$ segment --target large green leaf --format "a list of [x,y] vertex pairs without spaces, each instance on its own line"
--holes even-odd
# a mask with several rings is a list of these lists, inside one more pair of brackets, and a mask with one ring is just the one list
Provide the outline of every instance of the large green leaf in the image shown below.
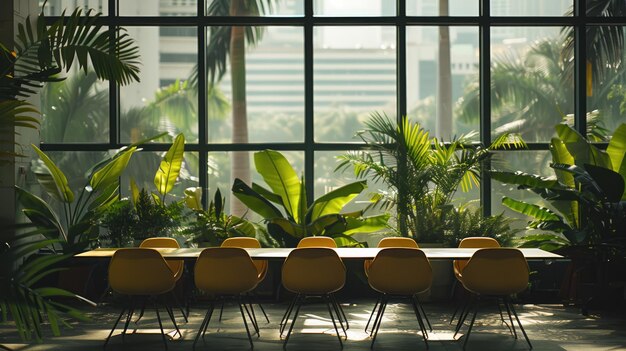
[[184,196],[185,196],[184,200],[187,207],[193,210],[201,210],[202,208],[201,198],[202,198],[202,187],[189,187],[184,190]]
[[611,167],[611,161],[607,153],[590,144],[584,137],[570,126],[565,124],[557,124],[555,127],[558,137],[562,140],[568,150],[575,160],[575,164],[582,167],[585,164],[591,164],[607,168]]
[[586,170],[602,193],[605,197],[605,200],[609,202],[616,203],[620,201],[624,195],[625,185],[624,180],[620,174],[610,169],[605,168],[592,165],[585,165],[584,169]]
[[365,217],[361,218],[345,217],[346,223],[347,223],[346,228],[343,234],[347,235],[351,235],[357,233],[370,233],[382,230],[388,227],[388,222],[391,215],[387,213],[378,215]]
[[284,232],[296,238],[300,239],[308,235],[307,227],[294,222],[282,217],[278,218],[273,218],[268,220],[269,222],[280,227]]
[[106,188],[112,184],[118,182],[122,173],[126,168],[134,152],[137,152],[137,147],[132,147],[119,154],[119,156],[114,158],[93,174],[90,180],[90,185],[95,192]]
[[[615,129],[607,148],[607,153],[611,159],[612,169],[620,174],[625,182],[626,180],[626,124],[622,124]],[[626,193],[624,193],[622,199],[622,200],[626,200]]]
[[539,220],[544,221],[558,221],[562,219],[553,212],[546,208],[536,205],[517,200],[507,197],[503,197],[502,204],[511,209],[515,211]]
[[32,148],[36,151],[40,158],[44,163],[48,170],[51,177],[52,177],[51,181],[45,177],[38,178],[39,182],[46,191],[57,200],[66,203],[72,203],[74,199],[74,195],[69,185],[65,175],[46,154],[41,151],[38,147],[31,143]]
[[162,160],[157,171],[154,179],[154,183],[159,193],[164,196],[170,192],[173,188],[180,172],[184,156],[184,149],[185,139],[183,134],[179,134],[175,139],[172,145]]
[[360,181],[348,184],[333,190],[315,200],[311,207],[310,214],[310,220],[314,220],[326,214],[340,213],[345,205],[347,204],[359,194],[367,187],[366,181]]
[[562,189],[563,187],[554,179],[550,179],[542,177],[521,172],[490,171],[491,178],[507,184],[514,184],[526,187],[534,188],[551,189]]
[[270,202],[251,188],[241,180],[237,178],[233,184],[232,191],[235,196],[251,210],[260,215],[264,218],[267,219],[279,217],[283,217],[283,215],[278,208],[277,208]]
[[281,197],[286,211],[296,222],[299,222],[299,211],[301,192],[301,184],[300,179],[286,158],[279,152],[272,150],[264,150],[254,153],[254,160],[256,169],[273,192]]
[[[565,144],[561,139],[557,138],[551,138],[550,150],[552,157],[554,163],[574,165],[576,161],[575,160],[568,150]],[[559,182],[570,187],[575,187],[574,177],[569,173],[556,170],[555,169],[555,173]]]

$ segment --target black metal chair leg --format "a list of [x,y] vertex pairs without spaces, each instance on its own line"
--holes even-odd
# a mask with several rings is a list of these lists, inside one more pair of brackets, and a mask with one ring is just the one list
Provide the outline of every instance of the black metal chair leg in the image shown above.
[[158,304],[155,299],[154,307],[161,332],[163,342],[166,350],[168,349],[167,342],[163,327],[158,307]]
[[372,328],[372,341],[370,347],[371,348],[373,348],[374,343],[376,339],[378,332],[382,323],[382,319],[384,315],[388,301],[388,299],[386,295],[382,297],[382,299],[376,319]]
[[131,296],[129,304],[128,314],[126,320],[123,331],[122,332],[122,340],[126,339],[125,338],[126,332],[130,323],[131,319],[132,321],[132,316],[134,312],[134,297]]
[[172,308],[166,303],[164,303],[164,306],[173,324],[178,335],[182,338],[182,334],[176,322]]
[[203,330],[202,331],[202,337],[204,340],[204,337],[208,328],[209,323],[213,313],[215,309],[215,302],[212,302],[210,306],[209,306],[210,308],[207,312],[207,314],[208,318]]
[[141,308],[140,313],[136,320],[133,322],[136,324],[141,320],[144,314],[146,305],[146,299],[143,299]]
[[212,303],[207,310],[207,311],[198,331],[198,332],[194,340],[193,347],[194,350],[199,338],[203,333],[206,329],[206,325],[207,326],[210,319],[210,313],[212,310]]
[[283,348],[285,349],[288,341],[293,330],[301,305],[301,300],[300,295],[297,295],[295,303],[296,310],[295,310],[292,322],[285,338],[285,340],[283,344]]
[[530,349],[534,348],[533,347],[522,325],[520,321],[516,311],[513,305],[513,304],[508,303],[514,316],[528,344]]
[[419,302],[415,296],[414,295],[411,299],[412,304],[420,329],[422,333],[422,337],[425,343],[427,349],[429,348],[428,341],[428,334],[419,308]]
[[[269,318],[261,303],[257,303],[257,304],[261,310],[265,318],[267,323],[271,323],[270,322]],[[258,294],[257,294],[253,291],[249,294],[251,294],[255,301],[258,301]]]
[[104,343],[103,348],[107,348],[106,347],[111,337],[125,312],[126,312],[126,308],[123,308],[118,317],[111,330]]
[[224,306],[224,301],[222,300],[220,308],[220,312],[218,320],[219,321],[221,322],[222,321],[222,317]]
[[508,302],[505,297],[503,300],[504,305],[505,305],[510,322],[510,328],[509,328],[512,334],[513,336],[514,334],[515,339],[518,339],[518,337],[511,314],[510,307]]
[[253,348],[254,347],[252,339],[248,325],[246,319],[243,306],[242,301],[240,297],[237,298],[240,311],[243,321],[246,331],[249,341],[251,348]]
[[473,303],[475,299],[472,295],[469,301],[467,301],[463,308],[460,315],[459,316],[459,320],[455,329],[455,332],[454,337],[459,332],[468,315],[470,311],[470,308]]
[[423,315],[426,322],[430,331],[434,331],[433,330],[432,326],[424,310],[423,306],[419,300],[419,299],[416,294],[414,297],[418,307],[420,308],[422,315]]
[[334,311],[336,315],[340,325],[343,332],[347,339],[347,321],[345,327],[341,316],[340,308],[337,304],[337,301],[332,299],[333,298],[329,296],[329,300]]
[[463,344],[463,348],[464,350],[469,339],[473,325],[475,321],[478,310],[478,304],[477,300],[474,304],[474,311],[468,330],[466,336],[465,334],[465,339]]
[[344,311],[342,306],[341,306],[334,295],[335,294],[330,293],[329,296],[331,301],[338,310],[340,313],[340,315],[338,315],[338,319],[341,324],[342,318],[345,323],[345,329],[349,329],[349,322]]
[[[251,321],[256,334],[260,336],[259,332],[259,328],[256,320],[256,316],[254,310],[251,303],[245,304],[244,302],[243,306],[247,314]],[[248,310],[248,306],[250,307]]]
[[279,327],[280,336],[282,337],[283,332],[286,327],[288,319],[295,305],[296,301],[299,297],[299,295],[296,295],[290,302],[281,320]]
[[[343,348],[343,343],[341,339],[341,336],[334,318],[331,306],[332,302],[332,298],[327,295],[323,296],[323,297],[326,303],[329,314],[335,330],[340,344],[340,347]],[[337,315],[337,319],[340,319],[339,315]]]
[[179,301],[174,292],[175,291],[171,291],[171,295],[173,298],[174,302],[180,311],[185,321],[185,323],[188,323],[188,312],[186,313],[184,308],[183,307],[183,306]]
[[382,297],[380,294],[377,298],[376,302],[372,311],[370,314],[370,316],[364,330],[367,334],[368,328],[373,317],[379,305]]

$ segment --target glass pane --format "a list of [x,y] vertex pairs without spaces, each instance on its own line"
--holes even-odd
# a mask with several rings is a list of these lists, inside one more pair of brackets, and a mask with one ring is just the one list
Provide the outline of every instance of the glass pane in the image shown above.
[[[49,0],[45,3],[44,12],[45,16],[60,16],[65,9],[67,15],[71,14],[75,9],[80,8],[84,13],[91,9],[104,15],[108,15],[108,0]],[[39,0],[39,4],[38,8],[41,9],[44,2],[43,0]]]
[[[467,103],[477,103],[478,98],[479,34],[478,27],[423,27],[407,27],[407,104],[409,117],[426,129],[431,131],[431,135],[450,140],[452,136],[479,130],[479,119],[477,113],[472,114],[466,106]],[[466,94],[471,94],[476,100],[468,100]]]
[[[588,112],[587,116],[588,132],[595,136],[597,141],[602,138],[606,139],[607,133],[611,134],[620,124],[625,122],[624,114],[626,110],[626,69],[624,65],[625,56],[623,39],[625,27],[617,26],[599,26],[597,27],[587,27],[587,45],[589,49],[587,55],[587,104]],[[602,128],[607,130],[602,134]]]
[[[134,154],[126,170],[121,179],[120,187],[122,196],[130,196],[130,179],[134,180],[139,189],[144,189],[149,193],[153,193],[158,194],[154,182],[154,178],[165,152],[151,152],[143,151]],[[166,195],[165,200],[168,204],[174,201],[181,201],[184,197],[184,190],[188,187],[195,187],[199,185],[198,180],[199,169],[198,156],[197,152],[185,152],[183,164],[180,173],[173,190]]]
[[596,0],[586,0],[587,14],[588,16],[599,17],[615,17],[626,16],[626,7],[623,1],[617,0],[600,1]]
[[66,80],[60,82],[46,83],[40,94],[41,103],[42,121],[40,133],[41,141],[51,143],[71,143],[75,142],[98,143],[109,141],[109,82],[98,80],[93,70],[86,73],[73,69],[67,76]]
[[119,16],[195,16],[197,13],[197,0],[146,0],[138,1],[118,0],[119,12]]
[[314,14],[320,16],[391,16],[395,15],[396,11],[395,1],[357,0],[344,0],[340,1],[332,0],[314,0]]
[[522,1],[514,0],[491,0],[490,8],[492,16],[572,16],[572,8],[573,4],[572,0],[551,0],[547,1],[543,0],[526,0]]
[[233,30],[257,31],[263,34],[255,45],[248,45],[243,60],[237,59],[240,64],[236,70],[232,70],[230,54],[224,55],[226,48],[218,46],[224,42],[222,35],[232,32],[230,27],[210,27],[208,36],[207,69],[210,83],[212,72],[217,71],[215,88],[209,90],[208,112],[209,142],[218,143],[277,142],[302,142],[304,138],[304,73],[303,32],[302,28],[290,27],[232,27]]
[[[248,1],[244,2],[250,6],[237,8],[237,3],[242,3],[241,1],[207,0],[207,15],[210,16],[302,16],[304,13],[304,0],[271,1],[263,0]],[[224,6],[225,2],[229,6]]]
[[[547,142],[554,133],[554,125],[563,121],[561,117],[574,112],[573,70],[566,67],[572,60],[564,50],[562,56],[563,41],[565,37],[560,33],[567,33],[567,28],[557,27],[499,27],[491,29],[491,63],[492,95],[491,99],[492,115],[492,135],[498,135],[506,131],[520,133],[527,142]],[[476,89],[466,97],[467,109],[472,113],[477,113],[478,103]]]
[[[553,176],[554,172],[549,166],[552,159],[549,151],[512,151],[506,152],[495,152],[492,165],[495,170],[514,172],[519,171],[526,173],[539,175],[545,177]],[[511,226],[517,228],[525,228],[528,222],[531,218],[509,209],[502,204],[502,197],[506,196],[519,201],[522,201],[545,207],[550,207],[547,202],[538,195],[529,190],[518,190],[516,185],[504,184],[497,181],[493,180],[491,184],[492,191],[491,194],[492,212],[494,215],[504,212],[507,217],[519,219],[518,221],[513,222]]]
[[478,10],[479,0],[407,0],[406,9],[407,15],[412,16],[476,16],[479,14]]
[[[246,212],[246,218],[256,221],[262,219],[257,215],[249,210],[232,195],[231,189],[235,178],[241,179],[250,186],[252,181],[262,186],[268,188],[260,175],[256,172],[254,162],[254,152],[210,152],[208,155],[208,170],[209,190],[211,201],[217,188],[225,198],[226,202],[225,207],[229,213],[242,215]],[[304,170],[304,156],[303,152],[297,151],[280,151],[286,158],[298,174],[303,174]],[[236,156],[241,157],[248,157],[249,163],[249,168],[238,167],[235,171],[232,166],[236,164]],[[232,207],[233,200],[237,201],[239,204]],[[237,164],[241,165],[242,161]]]
[[383,112],[393,117],[396,112],[396,65],[395,28],[375,26],[359,27],[335,27],[330,26],[314,28],[314,89],[315,137],[316,141],[339,142],[355,141],[354,134],[362,128],[362,122],[374,111]]
[[[181,35],[172,35],[164,36],[158,27],[129,27],[128,32],[138,43],[142,60],[140,83],[135,83],[120,88],[120,132],[122,142],[135,142],[165,132],[172,135],[184,132],[187,142],[196,142],[198,137],[198,126],[197,107],[198,101],[195,75],[197,60],[197,38],[195,34],[191,35],[189,28],[178,28]],[[167,30],[175,30],[169,26]]]

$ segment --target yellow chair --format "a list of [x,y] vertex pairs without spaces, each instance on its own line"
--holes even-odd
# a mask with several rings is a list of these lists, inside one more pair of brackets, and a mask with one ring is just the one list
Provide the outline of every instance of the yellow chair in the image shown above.
[[319,247],[336,248],[337,246],[336,242],[332,238],[324,236],[314,236],[310,237],[306,237],[301,239],[297,244],[297,248],[310,247]]
[[[403,237],[387,237],[380,240],[377,246],[379,248],[399,247],[414,248],[419,248],[419,247],[415,240],[411,238]],[[365,331],[367,332],[372,319],[381,301],[381,296],[379,296],[371,313],[367,323],[365,327]],[[369,273],[369,267],[373,260],[364,260],[364,272],[367,277]],[[425,317],[428,327],[432,332],[432,327],[430,322],[428,318],[424,312],[421,304],[418,305],[422,308],[422,313]]]
[[197,259],[194,270],[194,278],[196,287],[206,293],[213,296],[208,309],[194,341],[194,348],[200,336],[204,337],[218,298],[233,297],[237,300],[251,347],[253,347],[252,338],[244,312],[244,308],[254,327],[255,331],[259,336],[259,329],[247,308],[242,297],[256,287],[258,283],[258,273],[257,268],[245,249],[236,247],[222,247],[218,248],[208,248],[203,250]]
[[371,345],[373,347],[388,302],[390,297],[402,297],[410,299],[425,343],[428,349],[428,336],[425,325],[420,312],[420,304],[416,297],[416,294],[426,291],[431,287],[433,274],[431,266],[425,254],[420,249],[403,247],[405,248],[384,248],[377,254],[369,268],[368,282],[370,286],[381,294],[381,302],[371,332],[373,337]]
[[[246,237],[234,237],[228,238],[221,244],[221,247],[229,247],[252,248],[261,248],[260,242],[256,238]],[[265,278],[267,273],[268,267],[268,260],[253,260],[258,272],[258,283],[260,284]],[[267,323],[270,323],[269,319],[264,309],[261,304],[258,304],[263,314],[266,319]],[[219,320],[221,321],[222,318],[223,304],[220,309],[220,313]],[[251,306],[251,308],[254,317],[254,311]]]
[[[292,312],[293,318],[284,341],[284,348],[286,346],[296,321],[302,303],[305,298],[311,296],[319,296],[325,301],[341,346],[343,346],[340,334],[335,321],[335,314],[339,320],[340,313],[337,307],[332,301],[330,296],[341,289],[345,283],[346,269],[338,255],[332,248],[316,247],[295,248],[287,257],[282,268],[282,284],[287,290],[297,294],[287,309],[283,318],[285,322],[280,328],[280,336],[282,336]],[[345,330],[341,324],[344,333],[347,337]]]
[[[468,237],[461,240],[458,247],[461,248],[495,248],[500,247],[499,242],[495,239],[490,237]],[[452,295],[454,297],[457,285],[457,281],[459,284],[461,281],[461,275],[463,270],[467,264],[468,260],[466,259],[462,260],[458,259],[453,261],[453,268],[456,279],[455,284],[453,284],[453,288]],[[457,305],[452,316],[450,320],[451,325],[459,309],[460,305]],[[467,305],[467,301],[462,308],[461,312],[462,316],[466,311]],[[501,319],[504,321],[503,316]]]
[[[507,310],[515,338],[517,339],[517,333],[513,324],[511,313],[513,314],[528,344],[532,350],[532,345],[526,333],[510,300],[511,295],[521,292],[527,288],[529,279],[529,270],[527,262],[520,250],[512,248],[486,248],[476,251],[461,273],[461,282],[467,290],[475,295],[472,303],[474,311],[465,339],[464,348],[467,343],[478,311],[478,303],[481,298],[495,298],[502,301]],[[460,325],[462,325],[468,313],[461,317]],[[455,336],[460,331],[458,327]]]
[[[173,238],[165,237],[154,237],[145,239],[140,243],[139,248],[181,248],[177,240]],[[174,274],[175,281],[178,282],[184,274],[184,260],[169,259],[165,259],[168,265]],[[172,293],[172,295],[182,314],[185,322],[188,322],[188,310],[186,313],[176,297],[176,294]],[[142,310],[136,322],[140,320],[143,315],[143,307]]]
[[[314,247],[337,248],[337,244],[331,237],[321,236],[304,237],[298,242],[297,248]],[[340,303],[335,298],[334,294],[330,294],[329,297],[330,298],[334,308],[339,309],[339,317],[338,319],[343,329],[349,329],[349,323],[346,316],[344,311]],[[285,321],[284,317],[280,324],[282,325]]]
[[[111,289],[117,293],[130,296],[128,306],[122,310],[104,344],[106,346],[125,312],[128,312],[122,336],[125,336],[135,308],[136,297],[144,298],[154,297],[154,307],[161,331],[163,341],[167,350],[167,343],[159,312],[158,297],[170,292],[174,289],[176,282],[174,274],[160,253],[154,249],[144,248],[124,248],[116,251],[112,257],[109,265],[108,278]],[[174,325],[178,334],[182,336],[175,321],[171,308],[164,301],[164,306]]]

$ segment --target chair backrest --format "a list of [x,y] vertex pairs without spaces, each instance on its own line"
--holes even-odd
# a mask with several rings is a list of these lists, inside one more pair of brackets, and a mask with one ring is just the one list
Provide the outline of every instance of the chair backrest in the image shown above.
[[527,288],[529,279],[529,270],[527,262],[520,250],[513,248],[484,248],[476,251],[463,270],[461,280],[464,286],[470,291],[478,294],[489,295],[508,295],[520,292]]
[[336,242],[332,238],[324,236],[314,236],[302,238],[299,242],[297,246],[298,248],[309,247],[319,247],[336,248],[337,246]]
[[377,247],[381,248],[394,247],[400,247],[419,248],[418,244],[414,239],[405,237],[385,237],[380,240]]
[[[154,237],[145,239],[140,243],[139,248],[181,248],[177,240],[173,238],[165,237]],[[165,260],[174,274],[176,281],[182,276],[184,268],[184,260],[173,260]]]
[[[410,238],[402,237],[386,237],[381,239],[378,243],[377,247],[381,248],[396,247],[403,247],[418,248],[418,244],[416,243],[414,239]],[[373,260],[364,260],[364,271],[367,277],[369,273],[369,267]]]
[[[493,238],[489,237],[468,237],[461,240],[458,247],[461,248],[495,248],[500,247],[499,242]],[[455,275],[460,278],[463,270],[467,264],[468,260],[453,260],[453,266]]]
[[340,290],[345,284],[346,269],[342,261],[336,252],[332,248],[314,247],[305,247],[292,250],[284,262],[282,269],[282,282],[285,288],[291,292],[314,295],[318,295],[330,293]]
[[133,295],[158,295],[169,291],[173,289],[176,282],[172,271],[167,263],[159,252],[153,249],[147,248],[124,248],[116,251],[113,255],[109,264],[108,277],[110,287],[115,291],[122,294]]
[[[221,245],[221,247],[228,247],[251,248],[261,248],[260,242],[256,238],[246,237],[233,237],[231,238],[227,238]],[[254,263],[257,269],[259,281],[263,280],[267,272],[268,266],[267,260],[253,260]]]
[[423,251],[417,248],[412,248],[403,247],[399,248],[383,248],[375,257],[369,269],[368,282],[372,288],[382,293],[408,296],[428,290],[431,286],[433,277],[432,270],[430,263]]
[[233,295],[248,292],[255,288],[258,283],[258,274],[257,269],[249,255],[245,249],[237,247],[221,247],[217,248],[207,248],[202,251],[195,263],[194,274],[195,284],[197,288],[210,294],[219,295]]

